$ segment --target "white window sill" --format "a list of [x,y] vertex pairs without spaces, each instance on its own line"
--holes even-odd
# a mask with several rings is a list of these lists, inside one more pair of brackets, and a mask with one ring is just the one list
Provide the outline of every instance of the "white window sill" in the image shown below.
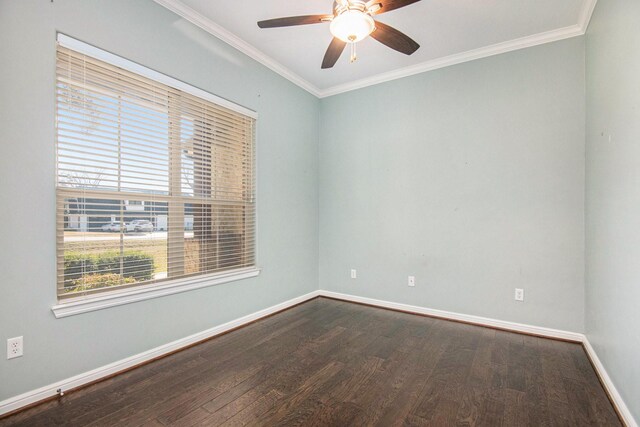
[[164,296],[248,278],[260,275],[261,268],[251,268],[224,273],[176,280],[168,283],[124,290],[101,294],[89,297],[80,297],[67,300],[51,308],[56,318],[61,318],[89,312]]

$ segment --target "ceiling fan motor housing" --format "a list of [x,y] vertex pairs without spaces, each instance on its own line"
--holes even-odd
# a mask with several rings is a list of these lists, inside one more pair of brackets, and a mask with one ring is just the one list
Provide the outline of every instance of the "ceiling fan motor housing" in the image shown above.
[[348,10],[357,10],[361,12],[366,12],[366,2],[361,0],[341,0],[343,1],[337,0],[339,1],[334,1],[334,11],[336,16]]
[[359,0],[338,0],[333,3],[334,16],[337,16],[342,13],[349,10],[355,10],[371,15],[375,14],[382,7],[381,0],[371,0],[367,1]]

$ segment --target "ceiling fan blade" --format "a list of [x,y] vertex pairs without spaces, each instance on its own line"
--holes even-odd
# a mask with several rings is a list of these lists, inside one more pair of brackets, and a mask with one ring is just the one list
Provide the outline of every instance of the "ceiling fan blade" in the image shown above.
[[413,54],[420,46],[418,43],[403,33],[392,27],[377,21],[375,23],[376,29],[369,35],[373,38],[385,45],[395,50],[408,55]]
[[373,13],[375,15],[380,14],[404,7],[419,1],[421,0],[373,0],[369,2],[375,4],[377,3],[380,4],[380,9],[379,9]]
[[339,58],[343,51],[346,45],[344,41],[334,37],[329,46],[324,56],[321,68],[323,69],[332,68],[335,64]]
[[260,21],[257,23],[260,28],[266,28],[283,27],[300,25],[315,24],[324,22],[328,20],[332,19],[333,15],[306,15],[304,16],[297,16],[278,18],[268,20]]

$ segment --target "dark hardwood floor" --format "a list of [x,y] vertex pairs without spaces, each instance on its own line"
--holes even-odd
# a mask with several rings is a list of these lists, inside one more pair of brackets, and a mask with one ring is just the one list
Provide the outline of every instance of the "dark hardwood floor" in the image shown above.
[[0,425],[157,426],[225,425],[384,426],[404,425],[461,426],[576,426],[593,425],[614,426],[620,423],[581,345],[539,338],[320,298],[303,304],[230,333],[1,420]]

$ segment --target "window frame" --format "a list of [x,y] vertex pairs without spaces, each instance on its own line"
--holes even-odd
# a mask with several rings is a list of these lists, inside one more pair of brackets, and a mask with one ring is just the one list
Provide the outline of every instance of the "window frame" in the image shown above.
[[[258,276],[261,270],[258,266],[258,239],[257,184],[253,190],[255,203],[254,224],[254,237],[253,250],[255,262],[253,267],[242,267],[220,272],[206,273],[197,275],[166,280],[160,282],[103,291],[93,294],[66,297],[62,299],[56,294],[58,304],[53,306],[52,310],[56,318],[64,317],[105,308],[215,285],[243,279]],[[258,114],[254,111],[168,76],[121,57],[60,33],[57,33],[57,42],[61,46],[100,60],[150,79],[213,103],[253,119],[257,122]],[[253,153],[254,175],[257,180],[257,151],[254,147]],[[257,139],[257,130],[254,134],[254,145]]]

